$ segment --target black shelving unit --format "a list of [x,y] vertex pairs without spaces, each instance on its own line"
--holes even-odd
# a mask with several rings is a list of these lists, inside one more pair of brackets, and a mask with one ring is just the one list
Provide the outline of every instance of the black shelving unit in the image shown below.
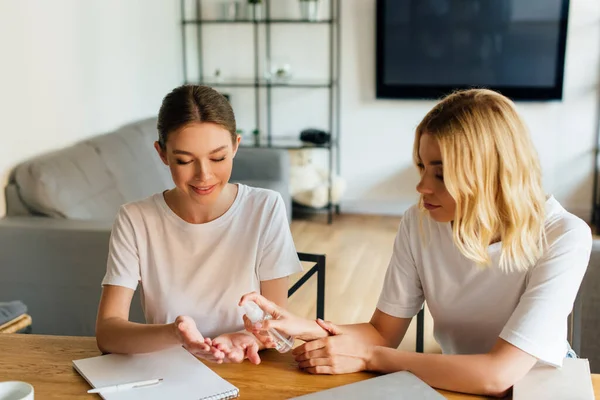
[[[328,155],[329,189],[329,200],[326,208],[314,211],[319,212],[326,211],[328,223],[332,222],[334,212],[339,212],[339,207],[333,205],[331,194],[333,172],[339,174],[340,168],[339,146],[340,130],[340,51],[341,47],[340,30],[341,0],[329,0],[329,18],[314,21],[299,19],[277,18],[271,19],[271,2],[277,0],[263,0],[264,19],[245,19],[225,20],[210,18],[203,18],[202,0],[195,0],[195,16],[186,16],[186,0],[181,0],[181,28],[183,52],[183,73],[185,83],[201,84],[217,88],[254,88],[255,118],[255,129],[266,134],[266,140],[253,144],[244,144],[245,147],[274,148],[292,150],[311,148],[321,148],[326,150]],[[320,80],[292,80],[288,82],[271,81],[262,77],[260,69],[261,46],[264,46],[265,60],[271,60],[271,28],[273,24],[328,25],[329,59],[327,78]],[[329,111],[327,132],[331,134],[331,141],[323,145],[304,143],[299,140],[299,134],[295,137],[282,137],[273,135],[272,122],[273,117],[272,102],[273,90],[285,90],[286,88],[327,90]],[[205,76],[203,69],[203,59],[211,56],[203,53],[203,24],[253,25],[253,79],[217,80]],[[188,52],[186,35],[190,34],[185,29],[190,26],[196,26],[198,80],[189,80],[187,57]],[[261,104],[260,90],[266,91],[266,104]],[[259,27],[264,27],[264,41],[260,37]],[[261,121],[262,111],[266,112],[264,127]],[[311,120],[306,120],[306,127],[311,126]]]
[[600,181],[600,167],[599,163],[600,149],[600,91],[598,91],[597,98],[598,105],[597,108],[596,132],[594,156],[593,190],[592,209],[591,223],[593,224],[596,235],[600,235]]

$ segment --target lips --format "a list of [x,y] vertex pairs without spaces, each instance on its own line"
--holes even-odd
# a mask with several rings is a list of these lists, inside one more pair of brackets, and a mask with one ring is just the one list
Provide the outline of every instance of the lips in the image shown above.
[[216,185],[208,186],[196,186],[190,185],[190,187],[196,194],[201,195],[207,195],[213,192],[217,185],[215,184]]
[[425,209],[429,210],[427,211],[432,211],[437,209],[441,207],[442,206],[436,205],[434,205],[430,203],[424,202],[423,204]]

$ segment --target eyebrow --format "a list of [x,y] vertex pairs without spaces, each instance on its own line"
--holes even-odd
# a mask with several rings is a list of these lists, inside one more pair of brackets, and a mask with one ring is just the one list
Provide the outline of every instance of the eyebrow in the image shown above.
[[[434,160],[429,163],[428,164],[432,166],[441,166],[443,165],[442,161],[438,160]],[[420,164],[424,164],[421,160],[419,163]]]
[[[183,150],[176,150],[178,149],[174,150],[173,149],[173,154],[179,154],[184,155],[195,156],[191,153]],[[227,145],[223,145],[211,151],[209,154],[213,154],[223,150],[227,148],[228,147]]]

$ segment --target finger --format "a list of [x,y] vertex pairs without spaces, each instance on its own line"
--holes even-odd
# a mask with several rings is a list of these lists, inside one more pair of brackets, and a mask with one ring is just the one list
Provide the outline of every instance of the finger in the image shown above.
[[244,359],[244,351],[238,349],[233,351],[229,354],[227,356],[224,360],[225,362],[236,363],[241,363]]
[[191,351],[190,353],[196,357],[201,358],[208,361],[218,363],[222,362],[222,358],[217,358],[212,355],[212,353],[208,352],[203,352],[197,351],[195,352]]
[[223,359],[225,356],[224,352],[214,347],[211,347],[210,350],[210,352],[214,358]]
[[199,345],[203,344],[204,339],[193,323],[188,319],[184,319],[178,323],[177,328],[179,331],[184,343],[190,344]]
[[215,349],[215,352],[211,351],[211,347],[205,350],[201,350],[197,348],[193,347],[191,348],[187,348],[189,352],[198,357],[205,358],[211,358],[220,359],[224,358],[224,354],[221,352]]
[[244,313],[243,318],[245,331],[253,332],[254,329],[254,325],[246,315]]
[[325,321],[319,318],[316,321],[319,326],[325,330],[331,335],[338,335],[342,333],[340,328],[336,325],[328,321]]
[[202,342],[197,342],[191,341],[185,343],[184,346],[187,350],[193,353],[196,352],[209,352],[210,348],[211,347]]
[[214,347],[219,350],[225,353],[227,353],[231,351],[231,347],[224,343],[220,343],[214,344],[213,342]]
[[319,366],[315,367],[311,367],[304,369],[307,372],[313,374],[328,374],[330,375],[334,373],[332,367],[328,366]]
[[274,303],[270,301],[258,293],[257,292],[253,292],[245,295],[241,298],[239,305],[241,306],[248,301],[252,301],[258,305],[264,312],[272,315],[275,319],[280,317],[282,313],[281,309]]
[[269,336],[268,336],[263,343],[264,344],[266,348],[275,348],[277,345],[273,338]]
[[208,345],[208,346],[212,346],[213,344],[213,343],[212,339],[211,339],[207,337],[208,338],[204,338],[204,343]]
[[313,367],[322,366],[332,366],[332,359],[330,358],[314,358],[309,360],[308,360],[298,363],[298,365],[301,369],[305,369]]
[[292,351],[292,354],[296,356],[297,355],[305,353],[309,351],[313,351],[321,348],[326,347],[327,343],[328,343],[326,339],[319,339],[313,341],[307,342],[296,348]]
[[247,348],[246,353],[246,357],[252,364],[256,365],[260,364],[261,360],[259,355],[258,352],[258,345],[255,343]]
[[295,361],[300,362],[308,360],[313,359],[327,358],[330,357],[331,353],[328,348],[321,348],[321,349],[310,351],[300,354],[295,357]]

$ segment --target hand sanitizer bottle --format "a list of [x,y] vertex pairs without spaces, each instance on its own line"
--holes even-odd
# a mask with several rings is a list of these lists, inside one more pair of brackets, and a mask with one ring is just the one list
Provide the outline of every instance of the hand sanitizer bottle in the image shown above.
[[[272,315],[264,313],[262,309],[258,305],[252,301],[247,301],[243,306],[245,313],[252,323],[256,323],[265,321],[273,318]],[[275,349],[281,353],[289,351],[293,346],[294,342],[294,338],[292,336],[288,336],[281,333],[275,329],[269,329],[268,331],[274,340],[276,345]]]

